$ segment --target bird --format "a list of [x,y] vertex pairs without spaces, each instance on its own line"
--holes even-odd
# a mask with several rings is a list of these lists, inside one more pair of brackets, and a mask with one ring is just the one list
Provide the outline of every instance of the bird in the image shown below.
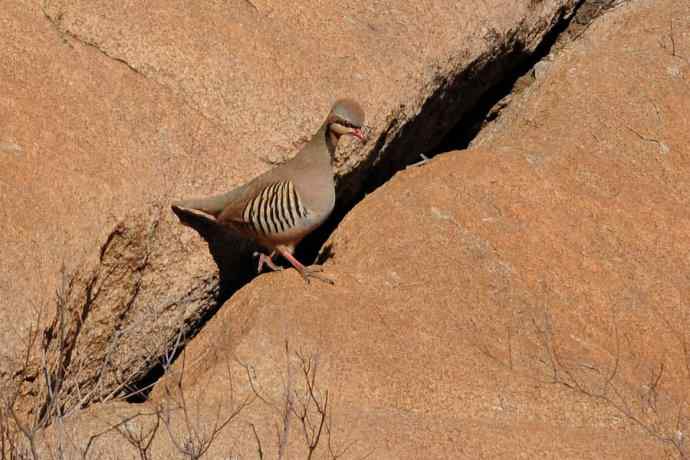
[[244,184],[226,193],[209,197],[183,200],[172,203],[173,210],[181,208],[202,212],[213,217],[217,223],[243,237],[254,240],[257,244],[267,250],[266,254],[260,252],[257,270],[260,274],[265,264],[272,270],[282,270],[273,260],[274,255],[280,254],[298,271],[307,283],[313,278],[332,284],[333,280],[320,274],[322,270],[320,266],[305,266],[294,257],[294,250],[301,240],[320,226],[329,217],[335,205],[335,187],[332,160],[340,139],[346,136],[352,136],[364,143],[367,139],[365,132],[365,114],[358,102],[349,98],[337,99],[319,129],[294,157]]

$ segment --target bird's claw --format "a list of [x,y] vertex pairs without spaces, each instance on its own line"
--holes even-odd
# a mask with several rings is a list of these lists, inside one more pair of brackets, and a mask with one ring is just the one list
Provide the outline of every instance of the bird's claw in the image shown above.
[[268,266],[272,271],[282,271],[283,267],[277,265],[272,261],[272,257],[276,253],[274,252],[269,255],[263,254],[265,253],[254,252],[252,256],[259,258],[257,269],[257,273],[261,273],[263,269],[264,264]]
[[323,270],[322,266],[315,265],[308,266],[303,268],[301,274],[306,283],[310,283],[310,278],[314,278],[319,280],[328,284],[334,285],[336,283],[332,279],[320,274]]

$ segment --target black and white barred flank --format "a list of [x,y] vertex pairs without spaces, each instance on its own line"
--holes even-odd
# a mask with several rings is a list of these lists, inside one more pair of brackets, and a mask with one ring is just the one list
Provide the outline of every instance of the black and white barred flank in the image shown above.
[[266,187],[255,197],[247,203],[242,213],[242,219],[245,223],[250,225],[255,233],[267,235],[284,233],[297,226],[308,216],[308,211],[304,206],[292,182],[288,180],[274,183]]

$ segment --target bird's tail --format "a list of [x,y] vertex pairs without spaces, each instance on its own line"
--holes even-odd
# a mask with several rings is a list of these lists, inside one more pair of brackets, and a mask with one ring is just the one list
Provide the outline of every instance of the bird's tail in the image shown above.
[[175,208],[189,209],[203,212],[216,217],[223,211],[230,199],[230,193],[223,194],[204,198],[194,198],[172,202],[172,207]]

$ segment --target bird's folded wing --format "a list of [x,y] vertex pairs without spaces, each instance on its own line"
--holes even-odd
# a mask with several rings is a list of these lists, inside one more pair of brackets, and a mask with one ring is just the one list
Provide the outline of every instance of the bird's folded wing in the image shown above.
[[249,224],[255,233],[264,235],[279,234],[299,227],[307,216],[308,211],[303,204],[299,194],[292,181],[286,180],[271,183],[258,190],[251,198],[247,200],[243,207],[231,207],[224,210],[219,219],[233,222],[239,224]]

